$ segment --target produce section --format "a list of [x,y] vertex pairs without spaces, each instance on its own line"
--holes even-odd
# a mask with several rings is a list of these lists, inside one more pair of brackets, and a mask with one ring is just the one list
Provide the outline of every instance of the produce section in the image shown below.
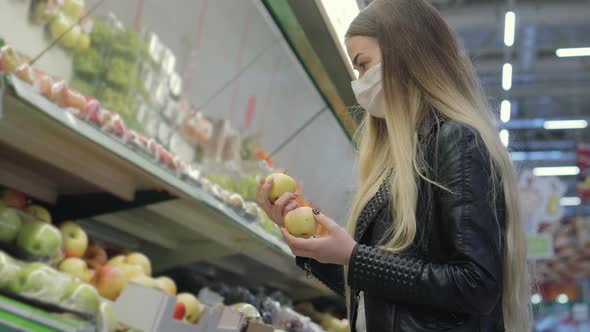
[[[253,200],[260,179],[272,173],[275,183],[269,198],[272,202],[285,192],[299,193],[298,201],[304,212],[314,205],[302,199],[302,185],[291,177],[274,171],[272,157],[259,145],[257,135],[246,135],[233,122],[205,114],[183,94],[184,81],[178,71],[176,55],[155,32],[131,28],[113,14],[86,16],[89,8],[84,0],[38,1],[31,1],[22,33],[48,48],[46,56],[13,44],[9,33],[0,51],[0,300],[0,326],[22,326],[38,331],[326,331],[342,331],[347,322],[294,310],[295,303],[332,293],[316,280],[308,278],[294,263],[294,258],[279,229]],[[309,236],[316,231],[316,225],[308,225],[302,230],[290,226],[310,217],[307,213],[292,213],[288,230],[298,236]],[[201,283],[177,282],[180,272],[202,266],[211,272],[192,273],[207,281]],[[21,2],[1,7],[21,16],[25,7]],[[47,66],[46,57],[65,59],[58,67]],[[236,277],[244,282],[235,286]]]

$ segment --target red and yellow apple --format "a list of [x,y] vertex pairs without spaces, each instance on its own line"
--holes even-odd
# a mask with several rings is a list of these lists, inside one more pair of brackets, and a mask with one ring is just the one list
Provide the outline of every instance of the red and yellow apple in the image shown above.
[[84,274],[84,276],[83,280],[88,283],[93,284],[92,282],[93,282],[96,272],[96,270],[94,269],[87,269]]
[[284,194],[288,192],[295,193],[297,189],[297,185],[295,180],[289,176],[285,174],[281,173],[274,173],[266,177],[267,182],[273,179],[274,181],[273,185],[268,194],[271,202],[275,201]]
[[190,323],[194,324],[198,322],[204,310],[204,306],[193,294],[187,293],[182,293],[177,295],[177,301],[184,304],[186,308],[185,316],[184,316],[183,320]]
[[22,210],[26,207],[26,198],[24,194],[20,192],[10,189],[4,189],[0,195],[0,202],[3,202],[6,206]]
[[84,255],[84,259],[88,266],[95,269],[107,263],[108,257],[106,252],[103,248],[96,244],[92,242],[88,247]]
[[124,272],[119,268],[115,266],[110,265],[106,265],[97,269],[93,282],[101,296],[114,301],[120,294],[127,283],[128,279]]
[[87,249],[88,245],[88,236],[80,226],[76,223],[72,221],[65,221],[60,227],[63,239],[64,248],[64,252],[66,257],[83,257]]
[[315,234],[317,230],[317,223],[314,216],[312,208],[308,207],[301,207],[286,214],[284,221],[284,225],[288,232],[293,235],[297,237],[304,238],[309,238]]

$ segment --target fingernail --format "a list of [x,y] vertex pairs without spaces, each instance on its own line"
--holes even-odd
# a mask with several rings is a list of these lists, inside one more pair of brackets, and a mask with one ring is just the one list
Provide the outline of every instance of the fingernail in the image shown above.
[[320,213],[319,209],[315,208],[312,210],[312,211],[314,215],[319,215]]

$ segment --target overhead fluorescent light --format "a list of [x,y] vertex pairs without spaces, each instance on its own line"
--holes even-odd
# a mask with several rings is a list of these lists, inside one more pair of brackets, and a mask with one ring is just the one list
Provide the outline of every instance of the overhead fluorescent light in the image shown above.
[[561,48],[556,50],[556,55],[559,57],[585,57],[590,56],[590,47],[583,47],[579,48]]
[[562,197],[560,200],[560,205],[563,206],[577,206],[581,204],[581,200],[579,197],[575,197]]
[[500,113],[500,117],[501,121],[505,123],[509,121],[510,121],[511,115],[511,102],[508,100],[503,100],[501,103]]
[[516,16],[514,12],[510,11],[506,13],[505,18],[505,19],[504,42],[506,46],[510,47],[513,46],[515,39],[515,32]]
[[509,62],[503,65],[503,67],[502,86],[505,91],[507,91],[511,90],[512,84],[512,66]]
[[588,127],[588,121],[586,120],[552,120],[548,121],[544,121],[544,128],[548,130],[571,129],[583,129]]
[[509,144],[509,131],[505,129],[504,129],[499,132],[500,137],[501,141],[506,148]]
[[536,176],[572,176],[579,175],[580,171],[579,167],[575,166],[566,166],[562,167],[538,167],[533,169],[533,174]]

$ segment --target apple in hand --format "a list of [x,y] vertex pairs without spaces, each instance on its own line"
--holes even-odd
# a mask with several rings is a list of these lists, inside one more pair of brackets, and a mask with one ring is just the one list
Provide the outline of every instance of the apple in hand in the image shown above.
[[22,221],[20,216],[15,210],[5,207],[0,207],[0,244],[12,244],[15,240],[19,231],[20,231],[22,225]]
[[108,257],[106,251],[98,245],[92,242],[87,249],[84,255],[84,259],[88,266],[95,269],[107,263]]
[[175,309],[173,318],[176,320],[181,320],[185,317],[186,311],[186,306],[185,304],[181,302],[177,302],[175,306]]
[[37,257],[52,257],[59,251],[62,245],[62,239],[61,234],[57,228],[44,222],[36,221],[32,222],[24,222],[17,237],[17,247],[23,250],[27,254]]
[[120,294],[127,283],[128,279],[124,272],[119,268],[115,266],[110,265],[106,265],[97,269],[93,282],[95,284],[98,291],[101,296],[110,300],[114,301]]
[[185,321],[193,324],[198,322],[204,310],[204,306],[201,303],[193,294],[187,293],[182,293],[177,296],[177,301],[184,304],[186,308],[185,315],[183,319]]
[[24,194],[20,192],[13,190],[9,189],[3,190],[0,196],[0,201],[4,203],[6,206],[14,208],[21,210],[23,210],[26,204],[26,198]]
[[177,293],[177,287],[174,281],[170,278],[163,276],[155,279],[156,285],[156,287],[170,294],[171,295],[176,295]]
[[88,246],[88,239],[87,235],[81,227],[76,223],[71,221],[67,221],[60,226],[60,229],[63,239],[65,257],[82,257],[86,251]]
[[73,277],[78,278],[82,280],[86,280],[87,274],[87,265],[85,261],[79,258],[71,257],[63,260],[58,266],[58,270]]
[[94,314],[99,311],[100,299],[98,292],[92,285],[78,281],[73,281],[65,288],[65,296],[62,300],[63,303],[70,308],[77,310]]
[[10,282],[15,279],[22,267],[10,256],[4,252],[0,251],[0,288],[4,288],[9,286]]
[[317,223],[314,217],[313,209],[309,207],[301,207],[286,214],[284,221],[284,225],[288,232],[293,235],[297,237],[304,238],[309,238],[315,234],[317,230]]
[[149,259],[143,254],[139,253],[135,252],[137,253],[132,253],[127,256],[126,259],[126,263],[139,266],[143,269],[145,275],[150,276],[152,272],[151,267],[151,263]]
[[25,213],[26,213],[32,216],[37,220],[42,221],[48,223],[52,223],[52,219],[51,215],[47,209],[39,205],[34,204],[27,207],[26,206]]
[[268,195],[271,202],[275,201],[284,194],[288,192],[295,193],[297,189],[297,185],[295,180],[289,176],[285,174],[281,173],[274,173],[266,177],[267,182],[274,178],[274,182],[272,187],[269,191]]

